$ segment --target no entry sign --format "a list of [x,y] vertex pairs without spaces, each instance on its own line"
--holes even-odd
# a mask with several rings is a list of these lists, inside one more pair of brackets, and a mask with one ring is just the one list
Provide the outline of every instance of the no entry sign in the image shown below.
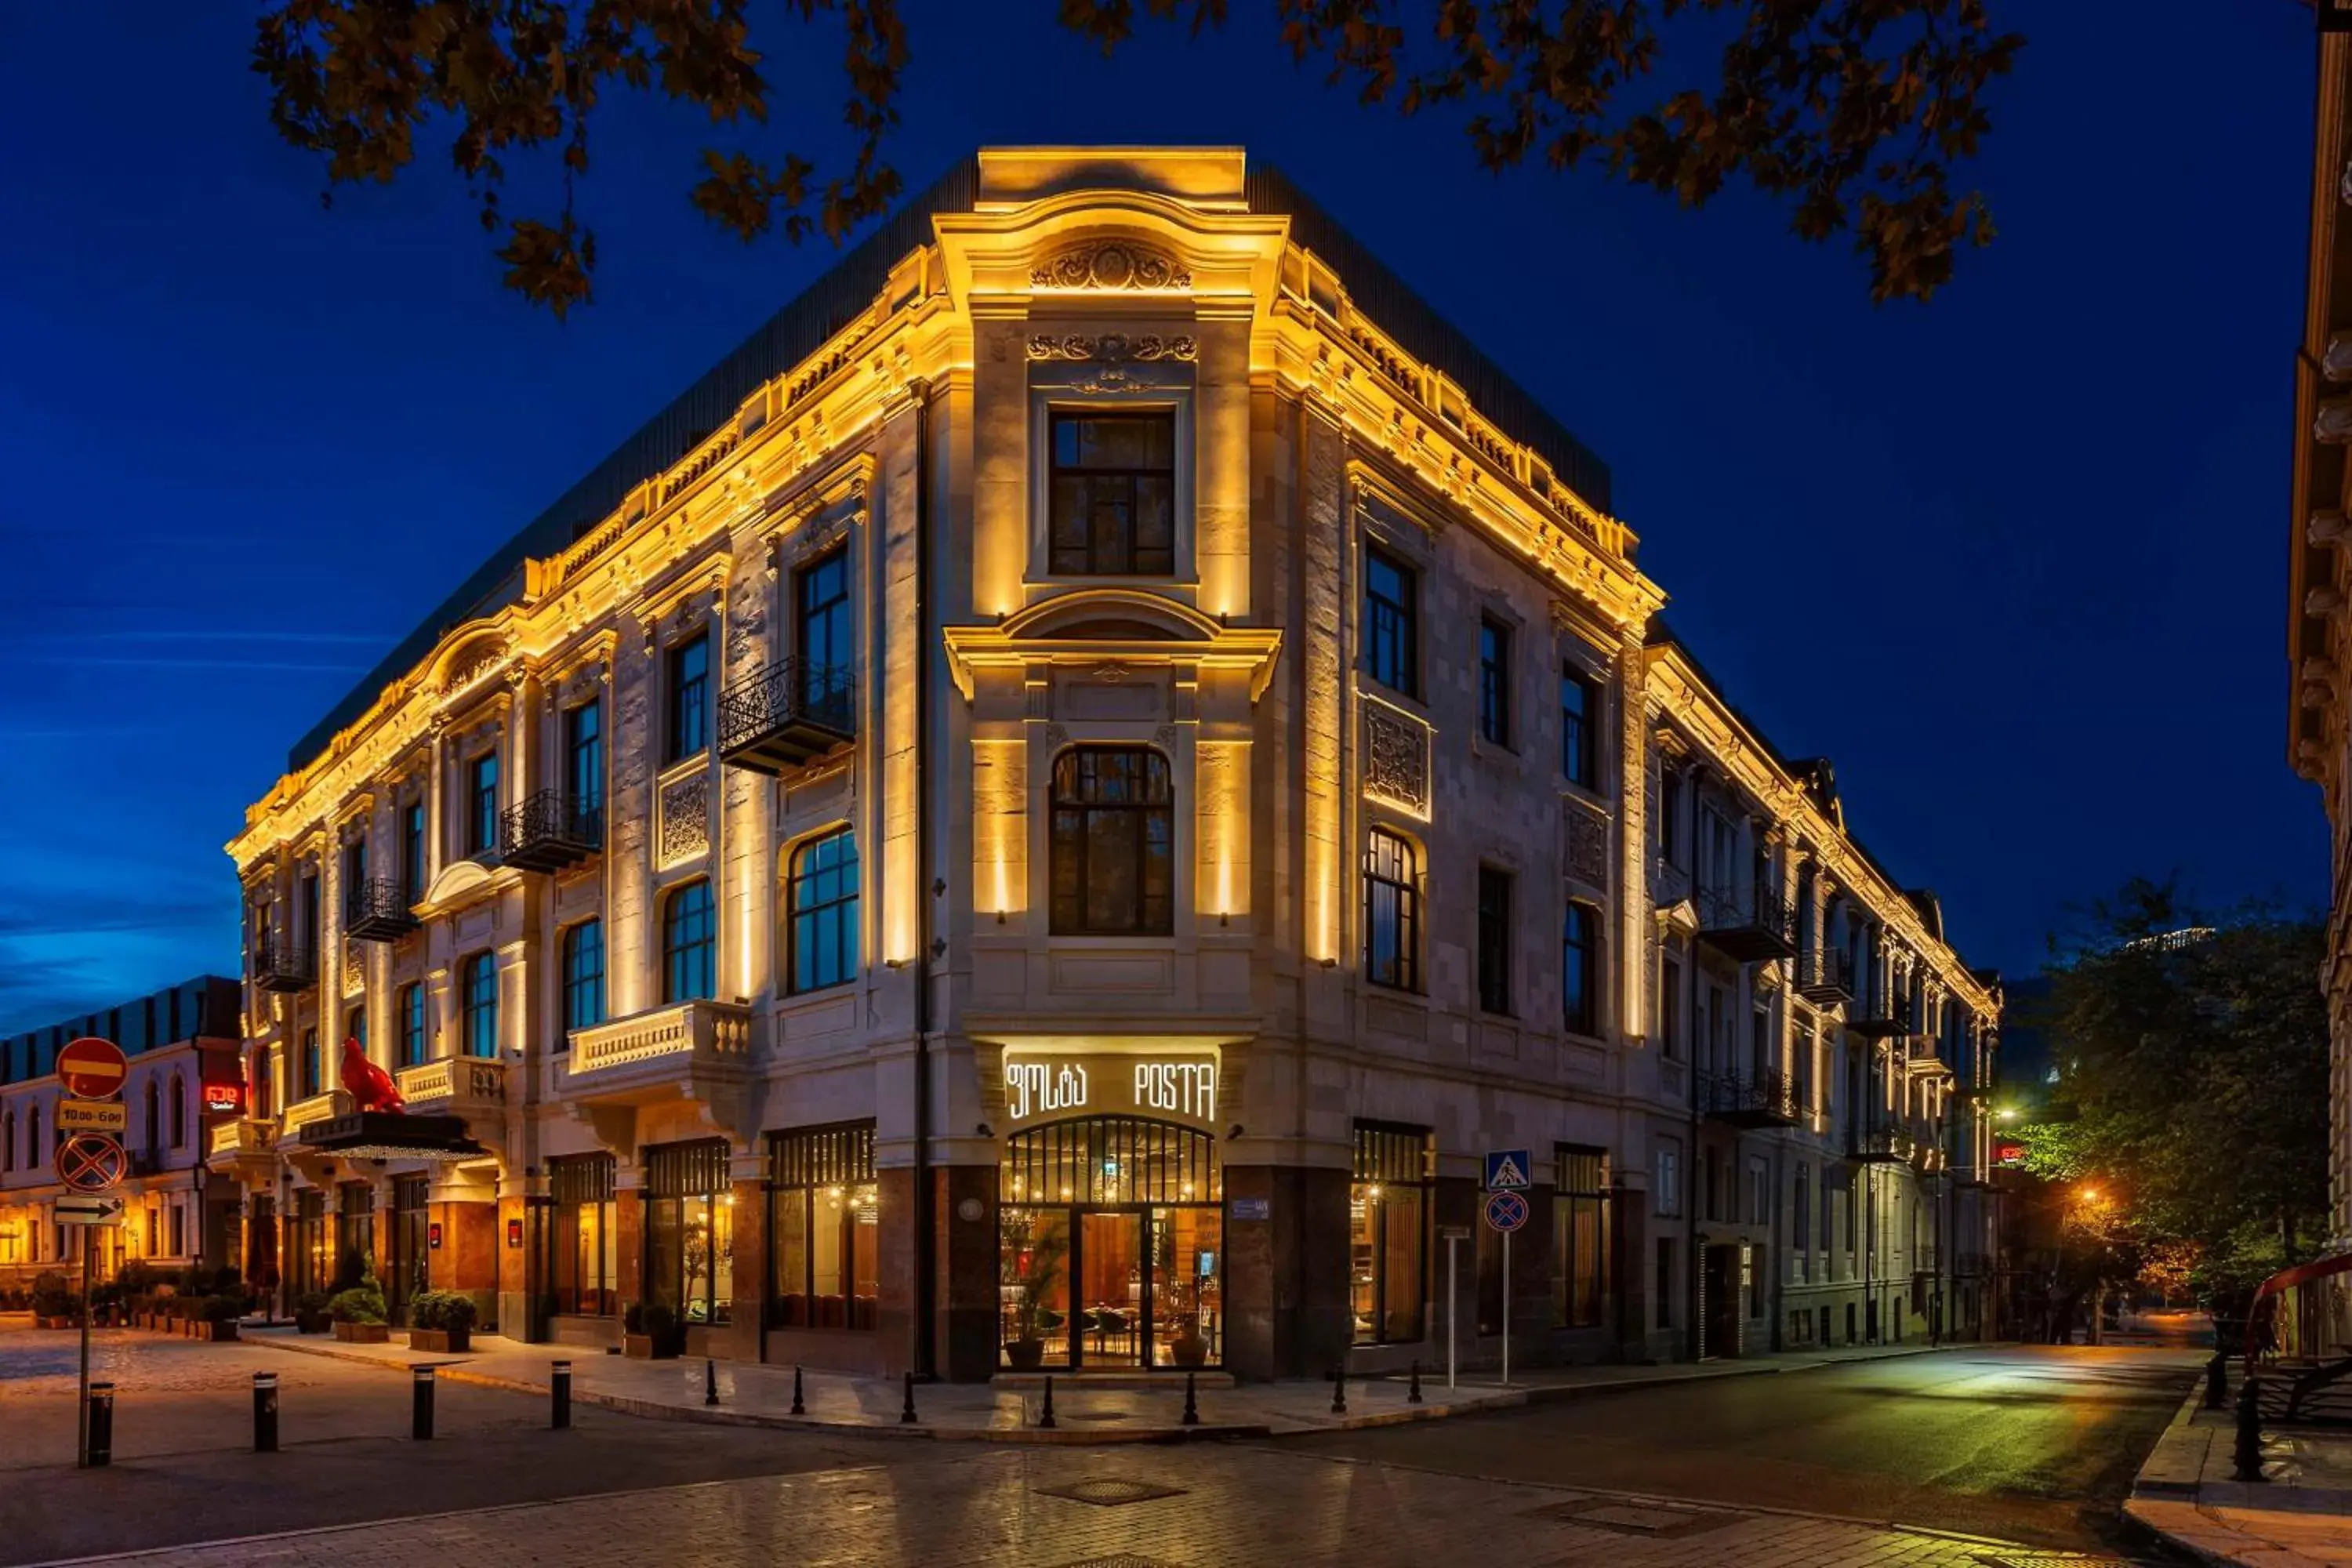
[[74,1039],[58,1051],[55,1068],[68,1093],[80,1100],[107,1100],[120,1095],[127,1076],[127,1058],[119,1046],[109,1040],[93,1036]]

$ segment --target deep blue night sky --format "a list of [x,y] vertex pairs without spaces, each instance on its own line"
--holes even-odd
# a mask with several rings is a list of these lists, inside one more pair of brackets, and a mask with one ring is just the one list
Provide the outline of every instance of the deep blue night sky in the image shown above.
[[[1168,29],[1108,63],[1034,5],[917,4],[905,124],[892,150],[911,190],[976,144],[1034,142],[1239,142],[1281,166],[1605,457],[1675,626],[1785,753],[1833,758],[1853,827],[1898,878],[1938,890],[1952,937],[1971,962],[2029,969],[2069,908],[2137,873],[2178,870],[2206,898],[2325,899],[2326,838],[2315,794],[2284,766],[2284,607],[2291,370],[2305,277],[2314,42],[2307,7],[2175,0],[2133,7],[1994,0],[1998,18],[2031,35],[2019,73],[1994,89],[1995,135],[1969,175],[1990,194],[2002,235],[1932,305],[1873,308],[1857,258],[1787,237],[1782,210],[1738,194],[1698,215],[1591,175],[1482,175],[1451,124],[1370,113],[1287,65],[1262,14],[1196,45]],[[0,25],[0,1033],[236,963],[236,880],[221,847],[281,769],[289,743],[488,552],[822,268],[831,247],[744,247],[705,227],[683,197],[705,130],[688,111],[617,101],[583,202],[600,236],[599,302],[562,325],[509,295],[436,142],[404,184],[319,202],[320,172],[268,130],[245,6],[90,4],[14,8]],[[778,76],[780,115],[830,127],[840,90],[821,64]]]

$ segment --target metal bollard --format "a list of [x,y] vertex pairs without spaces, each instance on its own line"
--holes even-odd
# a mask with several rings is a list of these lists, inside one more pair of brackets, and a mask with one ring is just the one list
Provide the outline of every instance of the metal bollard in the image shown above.
[[1054,1407],[1054,1385],[1052,1374],[1045,1377],[1041,1415],[1037,1424],[1039,1429],[1055,1429],[1056,1425]]
[[2206,1386],[2202,1407],[2210,1410],[2222,1409],[2227,1398],[2227,1352],[2218,1350],[2206,1367]]
[[2259,1393],[2259,1381],[2250,1376],[2242,1384],[2237,1403],[2233,1479],[2242,1483],[2259,1483],[2266,1480],[2262,1468]]
[[551,1430],[562,1430],[570,1428],[572,1377],[572,1363],[567,1359],[552,1362],[551,1371]]
[[1418,1362],[1414,1359],[1410,1367],[1407,1404],[1417,1405],[1423,1403]]
[[1200,1418],[1197,1407],[1194,1373],[1187,1371],[1186,1377],[1184,1404],[1180,1424],[1187,1426],[1200,1425]]
[[706,1388],[704,1401],[705,1406],[717,1406],[719,1403],[714,1358],[706,1358]]
[[278,1451],[278,1379],[276,1373],[256,1373],[253,1378],[254,1448],[255,1453],[274,1453]]
[[793,1415],[804,1415],[806,1412],[803,1396],[803,1370],[797,1363],[794,1368],[794,1378],[793,1398],[789,1413]]
[[110,1464],[112,1423],[114,1404],[114,1387],[113,1383],[100,1381],[89,1384],[87,1466],[90,1468],[104,1468]]
[[1347,1414],[1345,1371],[1343,1366],[1333,1373],[1334,1391],[1330,1410],[1332,1414],[1342,1415]]
[[919,1420],[914,1399],[914,1374],[908,1371],[904,1376],[904,1404],[899,1419],[901,1424],[916,1424]]
[[434,1437],[434,1412],[435,1370],[430,1366],[418,1366],[413,1370],[413,1409],[412,1439],[419,1442],[430,1440]]

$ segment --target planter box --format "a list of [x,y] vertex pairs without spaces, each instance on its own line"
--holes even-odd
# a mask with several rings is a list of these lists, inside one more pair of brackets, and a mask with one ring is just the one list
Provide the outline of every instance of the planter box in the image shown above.
[[624,1333],[623,1349],[625,1356],[634,1359],[677,1359],[681,1353],[681,1347],[675,1339],[659,1342],[651,1335]]
[[41,1316],[36,1318],[36,1327],[39,1329],[57,1330],[71,1329],[78,1326],[77,1320],[69,1316]]
[[335,1337],[339,1342],[352,1343],[387,1343],[389,1339],[389,1328],[387,1324],[337,1321],[333,1324]]
[[311,1314],[297,1312],[294,1320],[299,1333],[314,1334],[328,1332],[331,1321],[323,1314]]
[[470,1350],[470,1328],[445,1330],[414,1330],[410,1331],[409,1348],[413,1351],[436,1354],[467,1353]]
[[215,1342],[238,1340],[238,1325],[234,1321],[215,1323],[194,1320],[187,1327],[188,1337],[204,1342]]

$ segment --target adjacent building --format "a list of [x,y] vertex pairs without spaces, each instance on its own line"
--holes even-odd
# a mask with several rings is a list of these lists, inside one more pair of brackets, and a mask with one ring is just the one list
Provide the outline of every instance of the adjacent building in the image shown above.
[[[244,1111],[239,982],[207,976],[52,1026],[0,1038],[0,1292],[29,1291],[38,1273],[79,1268],[87,1244],[95,1278],[110,1279],[123,1262],[138,1259],[169,1274],[192,1266],[215,1270],[231,1264],[230,1239],[242,1234],[239,1190],[211,1180],[204,1162],[209,1131],[215,1124],[235,1125]],[[97,1227],[56,1223],[54,1201],[64,1193],[53,1159],[61,1138],[58,1103],[65,1096],[53,1068],[59,1048],[86,1035],[113,1040],[131,1058],[121,1099],[128,1126],[120,1137],[129,1156],[129,1176],[116,1194],[126,1205],[118,1224]]]
[[[242,1190],[248,1247],[278,1247],[292,1290],[362,1248],[399,1303],[424,1283],[471,1291],[507,1334],[609,1343],[633,1316],[675,1319],[696,1353],[977,1380],[1005,1371],[1214,1367],[1250,1378],[1492,1355],[1507,1324],[1518,1361],[1673,1357],[1989,1331],[1990,1220],[1980,1203],[1999,985],[1961,963],[1931,896],[1892,880],[1847,833],[1830,765],[1776,753],[1664,626],[1602,464],[1286,179],[1232,150],[990,149],[918,197],[483,565],[306,740],[228,847],[245,886],[249,1115],[215,1135],[211,1167]],[[1503,1263],[1478,1193],[1486,1151],[1527,1152],[1532,1216]],[[396,1075],[410,1117],[362,1115],[339,1085],[342,1040]]]

